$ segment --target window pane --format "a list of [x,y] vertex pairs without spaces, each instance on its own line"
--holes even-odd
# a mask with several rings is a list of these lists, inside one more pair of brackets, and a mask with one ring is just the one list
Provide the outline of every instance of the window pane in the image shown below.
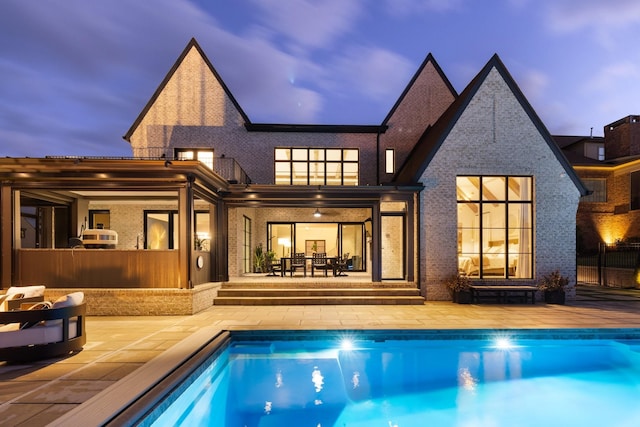
[[358,150],[352,149],[345,149],[343,152],[343,160],[346,161],[353,162],[357,162],[358,160]]
[[343,166],[343,185],[358,185],[358,163],[344,163]]
[[606,179],[589,179],[583,178],[582,180],[584,184],[591,192],[591,194],[582,197],[580,201],[587,202],[607,202]]
[[508,196],[509,200],[514,201],[518,200],[523,201],[530,201],[532,192],[531,191],[531,185],[532,181],[530,177],[510,177],[508,180],[508,189],[509,191]]
[[194,152],[192,151],[180,151],[177,153],[178,159],[179,160],[193,160],[194,158]]
[[292,149],[292,160],[297,160],[299,161],[304,160],[304,161],[308,160],[308,150],[306,149]]
[[277,184],[290,184],[291,170],[291,164],[287,162],[287,163],[283,162],[279,162],[275,164],[275,175],[276,173],[275,182]]
[[201,212],[195,212],[195,218],[196,224],[195,231],[196,235],[195,246],[195,250],[210,251],[210,242],[211,238],[209,224],[210,218],[209,213]]
[[324,185],[325,179],[324,163],[310,163],[309,166],[310,170],[309,171],[309,185]]
[[391,174],[395,172],[395,168],[394,151],[393,149],[387,149],[385,153],[385,172]]
[[293,185],[307,185],[307,163],[298,162],[294,162],[292,165],[293,169],[293,173],[292,182]]
[[341,161],[342,159],[342,150],[338,149],[327,149],[326,152],[326,160],[329,161]]
[[286,148],[276,148],[275,151],[275,160],[279,160],[280,161],[284,160],[288,161],[291,160],[290,155],[290,149]]
[[327,177],[326,181],[327,185],[342,185],[341,163],[327,163],[326,165],[327,173],[326,171]]
[[479,200],[480,191],[479,190],[479,183],[480,181],[478,177],[466,177],[457,177],[457,200],[464,201]]
[[197,154],[197,159],[201,162],[208,166],[211,169],[213,169],[213,157],[214,155],[212,151],[198,151]]
[[169,249],[169,213],[147,213],[147,224],[146,247],[149,249]]
[[309,160],[316,161],[323,161],[324,159],[324,149],[311,149],[309,153]]
[[506,200],[505,189],[505,177],[482,177],[482,192],[483,200]]

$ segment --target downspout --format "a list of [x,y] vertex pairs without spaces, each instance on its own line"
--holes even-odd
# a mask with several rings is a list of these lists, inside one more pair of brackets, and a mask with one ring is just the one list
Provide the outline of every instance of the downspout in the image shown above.
[[380,185],[380,130],[379,127],[376,136],[376,185]]

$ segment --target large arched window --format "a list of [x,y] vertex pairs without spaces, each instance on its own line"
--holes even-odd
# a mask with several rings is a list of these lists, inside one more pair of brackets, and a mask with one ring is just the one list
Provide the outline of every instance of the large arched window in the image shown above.
[[532,278],[532,211],[532,178],[513,176],[458,176],[457,181],[458,260],[460,273],[473,278]]

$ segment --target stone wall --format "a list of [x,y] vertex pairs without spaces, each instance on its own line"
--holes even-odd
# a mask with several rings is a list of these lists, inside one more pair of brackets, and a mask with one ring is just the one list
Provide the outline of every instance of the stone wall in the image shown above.
[[[96,316],[153,316],[190,315],[194,314],[212,306],[220,285],[219,283],[207,283],[188,289],[83,289],[87,306],[87,315]],[[58,289],[45,289],[45,300],[54,301],[58,298],[72,292],[78,291],[78,289]]]

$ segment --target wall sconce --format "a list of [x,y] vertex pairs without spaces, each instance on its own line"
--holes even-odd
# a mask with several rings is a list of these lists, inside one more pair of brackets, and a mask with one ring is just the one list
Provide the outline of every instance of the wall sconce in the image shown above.
[[316,219],[317,218],[321,217],[321,213],[320,213],[319,209],[316,209],[313,215]]

